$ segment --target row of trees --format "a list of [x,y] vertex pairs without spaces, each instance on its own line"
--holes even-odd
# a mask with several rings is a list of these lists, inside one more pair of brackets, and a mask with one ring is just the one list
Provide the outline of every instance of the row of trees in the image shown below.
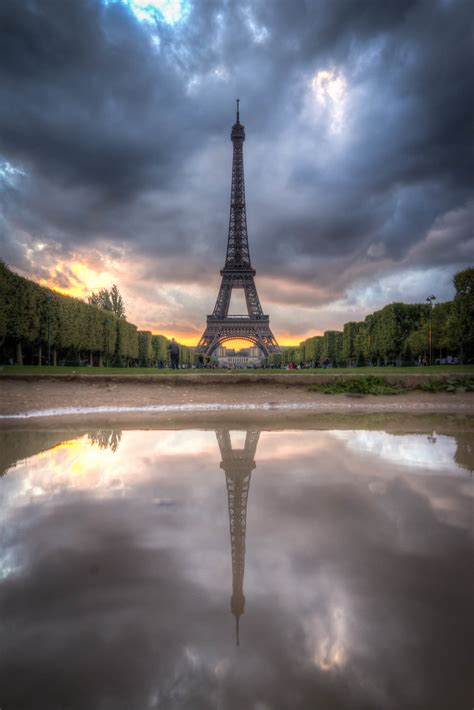
[[310,337],[295,347],[284,349],[281,355],[269,357],[269,364],[288,364],[292,362],[315,366],[326,363],[336,366],[349,366],[371,364],[413,364],[419,358],[429,358],[430,343],[434,359],[445,357],[449,354],[458,356],[460,362],[472,362],[474,358],[474,268],[469,268],[456,274],[453,280],[456,292],[454,300],[433,305],[393,303],[366,317],[363,321],[346,323],[341,331],[327,330],[323,335]]
[[[138,331],[136,325],[126,321],[124,304],[116,286],[109,292],[105,290],[91,296],[88,303],[50,290],[13,272],[0,261],[0,360],[5,363],[29,364],[79,364],[128,366],[141,364],[167,367],[169,363],[168,340],[162,335],[153,335],[147,331]],[[190,363],[189,349],[182,346],[182,364]]]
[[[164,335],[154,335],[149,331],[138,331],[139,362],[140,366],[147,367],[167,367],[169,364],[169,341]],[[179,363],[181,367],[188,368],[192,366],[194,362],[194,348],[179,344]]]
[[[138,331],[136,326],[126,321],[123,301],[116,286],[92,294],[89,303],[52,291],[14,273],[0,261],[0,361],[37,364],[76,364],[167,367],[169,363],[169,342],[164,335],[154,335],[149,331]],[[417,358],[427,356],[431,347],[436,357],[442,358],[449,354],[457,355],[461,363],[474,361],[474,268],[468,268],[453,277],[456,294],[453,300],[435,305],[393,303],[366,317],[363,321],[346,323],[342,331],[328,330],[323,335],[310,337],[294,348],[285,348],[280,355],[273,355],[266,360],[268,365],[285,365],[291,362],[315,366],[324,363],[339,366],[374,364],[412,364]],[[194,349],[180,345],[180,366],[189,367],[194,363]]]

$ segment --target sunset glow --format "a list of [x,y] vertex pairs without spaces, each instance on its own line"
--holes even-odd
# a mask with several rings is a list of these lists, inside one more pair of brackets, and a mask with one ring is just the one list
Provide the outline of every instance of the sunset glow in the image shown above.
[[[91,294],[105,288],[109,289],[113,283],[117,284],[124,296],[126,309],[127,319],[136,324],[139,330],[149,330],[156,335],[163,335],[169,339],[173,337],[183,345],[196,346],[200,336],[197,330],[191,330],[181,327],[171,327],[167,324],[160,327],[159,323],[153,321],[148,310],[143,310],[141,301],[133,298],[133,287],[127,283],[130,276],[121,264],[107,263],[107,269],[98,271],[81,259],[77,258],[69,263],[63,262],[58,262],[49,269],[50,275],[39,279],[40,284],[60,293],[86,301]],[[277,330],[277,339],[281,345],[298,345],[309,334],[315,334],[314,329],[307,333],[296,334],[281,330]],[[237,350],[252,347],[252,342],[244,340],[233,340],[225,342],[225,347]],[[291,286],[282,281],[278,287],[280,293],[290,292]],[[157,306],[161,307],[162,317],[167,313],[166,304],[160,303],[160,296],[157,296]],[[214,298],[214,291],[209,298]]]
[[74,261],[67,263],[58,263],[51,270],[51,277],[38,279],[40,284],[65,295],[86,300],[91,293],[102,288],[109,288],[113,282],[114,277],[111,273],[105,272],[97,272],[82,262],[78,261]]

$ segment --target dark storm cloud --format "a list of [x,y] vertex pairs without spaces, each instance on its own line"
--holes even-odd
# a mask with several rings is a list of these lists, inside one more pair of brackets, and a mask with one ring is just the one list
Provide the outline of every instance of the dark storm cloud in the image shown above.
[[[253,257],[259,273],[324,287],[317,302],[329,302],[362,277],[380,278],[395,268],[427,268],[434,264],[449,269],[471,262],[474,251],[454,215],[464,211],[472,193],[472,71],[473,49],[472,7],[468,0],[417,0],[385,2],[292,2],[239,4],[194,2],[178,24],[140,22],[124,2],[28,0],[21,3],[3,3],[0,9],[0,155],[23,173],[12,178],[2,197],[4,220],[0,223],[2,251],[11,264],[39,274],[44,267],[25,250],[37,239],[55,254],[58,242],[66,252],[105,243],[129,246],[136,264],[145,257],[144,267],[156,278],[206,282],[224,259],[229,195],[231,148],[229,136],[234,96],[242,98],[242,117],[247,129],[246,160],[249,231]],[[324,70],[343,82],[339,97],[324,96],[319,102],[312,87],[312,79]],[[433,253],[426,242],[431,229],[443,219],[449,228]],[[471,222],[466,210],[462,222]]]
[[161,63],[152,63],[153,50],[150,36],[120,3],[105,8],[98,2],[61,3],[51,0],[47,2],[5,3],[2,7],[2,78],[3,92],[1,124],[2,150],[12,160],[17,160],[58,184],[81,185],[91,189],[99,188],[108,193],[129,196],[147,184],[147,174],[165,169],[169,151],[159,149],[174,137],[174,124],[167,113],[177,100],[174,82],[161,80],[169,68]]

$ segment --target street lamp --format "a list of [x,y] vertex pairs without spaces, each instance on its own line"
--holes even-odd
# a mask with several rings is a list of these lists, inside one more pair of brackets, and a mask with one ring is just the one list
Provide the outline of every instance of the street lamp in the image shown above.
[[48,349],[48,356],[47,361],[49,367],[51,364],[51,291],[48,290],[47,299],[48,304],[47,319],[47,327]]
[[431,295],[431,296],[426,298],[426,300],[429,304],[430,308],[429,315],[429,361],[430,367],[432,364],[432,315],[433,301],[437,299],[435,295]]

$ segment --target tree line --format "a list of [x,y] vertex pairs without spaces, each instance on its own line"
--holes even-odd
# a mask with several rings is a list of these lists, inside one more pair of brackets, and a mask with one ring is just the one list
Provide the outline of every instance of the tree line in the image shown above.
[[434,305],[430,302],[423,304],[392,303],[369,315],[362,321],[352,321],[344,324],[342,331],[328,330],[322,335],[308,338],[297,346],[283,349],[281,355],[272,355],[267,360],[269,365],[303,364],[310,366],[330,365],[336,367],[395,364],[400,365],[413,365],[421,359],[429,362],[430,348],[433,363],[449,356],[456,356],[460,363],[474,362],[474,268],[471,267],[454,275],[455,296],[453,300]]
[[[153,335],[148,331],[139,331],[136,326],[126,320],[124,304],[116,286],[112,287],[110,292],[104,289],[97,294],[92,293],[88,304],[79,299],[64,295],[42,286],[11,271],[4,263],[0,261],[0,359],[2,363],[28,364],[122,366],[158,366],[165,367],[169,366],[168,339],[162,335]],[[184,366],[191,362],[190,348],[180,345],[180,360]]]
[[[88,304],[79,299],[63,295],[20,276],[0,261],[0,361],[4,363],[29,364],[65,364],[72,365],[169,367],[169,341],[164,335],[154,335],[149,331],[139,331],[136,326],[126,320],[123,301],[116,286],[91,294]],[[454,275],[455,296],[453,300],[434,305],[430,302],[423,304],[392,303],[369,315],[362,321],[352,321],[345,324],[342,331],[328,330],[323,335],[310,337],[295,347],[283,348],[281,354],[270,356],[265,364],[272,366],[303,363],[307,366],[326,364],[343,367],[376,364],[410,365],[429,355],[431,341],[432,361],[455,354],[461,363],[474,362],[474,268],[471,267]],[[191,367],[194,363],[194,349],[180,344],[180,366]]]
[[[169,356],[169,339],[162,335],[155,335],[148,331],[138,331],[139,364],[144,367],[168,367],[170,363]],[[181,367],[188,368],[192,367],[194,360],[194,348],[179,344],[179,363]]]

